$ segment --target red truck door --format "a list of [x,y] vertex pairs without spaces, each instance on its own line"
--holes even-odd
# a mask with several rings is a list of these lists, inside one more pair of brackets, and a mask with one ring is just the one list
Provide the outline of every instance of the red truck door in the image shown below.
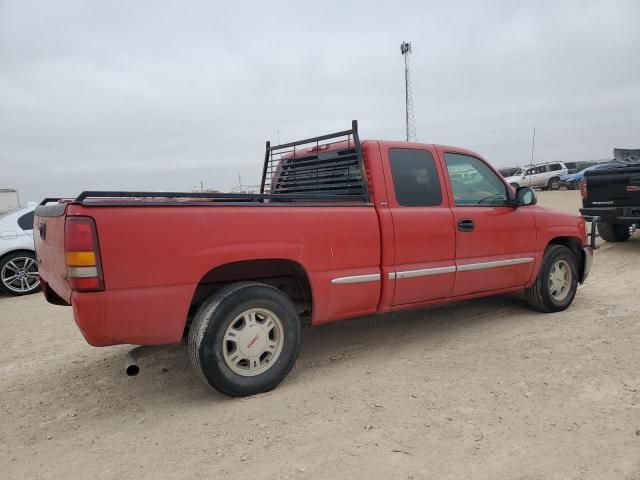
[[524,286],[530,277],[534,266],[536,235],[535,220],[529,208],[508,206],[507,186],[491,167],[482,160],[469,154],[438,149],[447,169],[450,188],[450,201],[455,224],[457,272],[453,292],[453,296]]
[[392,142],[384,146],[383,156],[390,160],[383,163],[387,185],[389,207],[391,212],[394,228],[395,272],[388,273],[390,281],[395,281],[395,289],[392,304],[397,305],[407,304],[448,297],[452,293],[455,277],[455,234],[453,218],[443,184],[444,174],[434,149],[425,145],[408,146],[399,143],[395,149]]

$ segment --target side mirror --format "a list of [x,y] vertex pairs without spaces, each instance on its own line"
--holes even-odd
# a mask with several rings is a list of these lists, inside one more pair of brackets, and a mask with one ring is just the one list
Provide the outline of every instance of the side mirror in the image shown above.
[[515,201],[514,203],[516,207],[521,206],[533,205],[537,204],[537,198],[533,189],[525,186],[526,187],[521,187],[517,188],[516,192]]

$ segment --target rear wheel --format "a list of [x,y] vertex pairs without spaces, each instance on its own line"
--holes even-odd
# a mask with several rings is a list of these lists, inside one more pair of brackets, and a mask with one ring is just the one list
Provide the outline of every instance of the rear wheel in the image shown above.
[[548,187],[549,190],[558,190],[560,187],[560,179],[557,177],[556,177],[549,180]]
[[188,342],[191,364],[206,382],[221,393],[232,396],[248,396],[273,389],[283,380],[292,368],[298,355],[300,342],[300,320],[290,299],[279,290],[264,284],[252,282],[242,282],[225,287],[217,292],[199,308],[190,329]]
[[578,282],[578,265],[577,258],[567,247],[560,245],[552,245],[546,250],[540,271],[533,285],[525,290],[525,296],[530,307],[541,312],[550,313],[564,310],[570,306],[576,294]]
[[599,222],[597,225],[598,232],[601,237],[608,242],[621,242],[625,241],[629,239],[631,235],[630,231],[629,226],[622,224],[614,224]]
[[40,282],[38,270],[38,265],[34,254],[30,252],[17,252],[5,256],[0,262],[0,289],[12,295],[20,296],[30,294],[36,292],[40,286]]

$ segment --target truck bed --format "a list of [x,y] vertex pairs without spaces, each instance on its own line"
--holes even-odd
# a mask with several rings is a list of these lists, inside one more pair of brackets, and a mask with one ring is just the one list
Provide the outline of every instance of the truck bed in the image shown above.
[[[242,205],[182,203],[178,205],[157,203],[150,207],[144,203],[112,205],[71,203],[38,207],[39,229],[47,234],[35,236],[36,246],[40,260],[40,274],[46,290],[52,289],[58,297],[76,309],[92,309],[75,318],[91,318],[93,324],[100,324],[100,318],[110,318],[103,331],[87,339],[94,345],[118,344],[126,338],[129,343],[152,344],[172,343],[180,340],[196,288],[200,284],[215,283],[215,278],[206,276],[219,264],[256,258],[286,259],[306,267],[312,293],[328,300],[314,308],[313,317],[324,321],[374,312],[380,295],[380,282],[374,282],[354,288],[332,284],[330,279],[380,273],[380,234],[376,210],[370,205],[290,205],[276,204]],[[89,216],[96,220],[106,292],[84,293],[72,292],[65,276],[66,269],[63,250],[65,217]],[[110,302],[100,302],[107,291]],[[332,228],[318,228],[330,222]],[[154,302],[140,301],[147,296]],[[86,326],[78,325],[87,335]]]

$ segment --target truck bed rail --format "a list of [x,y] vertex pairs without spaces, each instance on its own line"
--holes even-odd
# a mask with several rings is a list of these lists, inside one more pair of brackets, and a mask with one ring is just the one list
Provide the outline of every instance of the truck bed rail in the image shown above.
[[86,200],[95,199],[109,199],[113,200],[120,199],[181,199],[188,200],[193,199],[232,202],[264,202],[265,200],[274,201],[293,201],[297,200],[310,201],[348,201],[353,202],[357,199],[352,195],[320,194],[311,193],[309,194],[300,193],[280,194],[256,194],[234,193],[196,192],[154,192],[132,191],[84,191],[73,200],[78,203],[85,203]]

